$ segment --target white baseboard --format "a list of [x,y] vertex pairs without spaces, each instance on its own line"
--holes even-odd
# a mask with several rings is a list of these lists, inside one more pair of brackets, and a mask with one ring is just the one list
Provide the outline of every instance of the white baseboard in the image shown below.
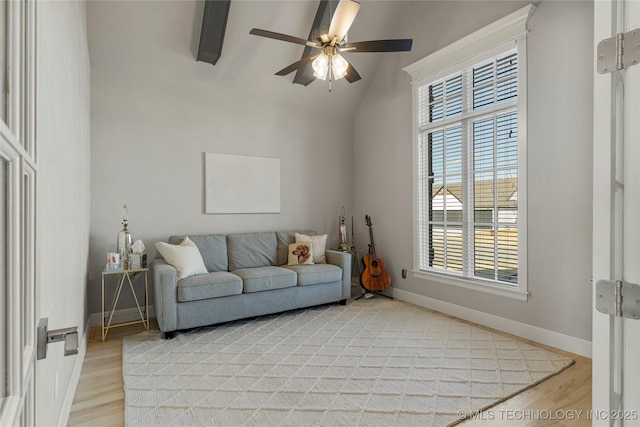
[[426,308],[453,316],[536,342],[590,358],[592,354],[592,342],[559,333],[509,319],[438,300],[400,289],[392,288],[392,294],[394,298],[412,303]]
[[[125,309],[115,310],[113,315],[112,324],[122,323],[131,321],[140,320],[140,314],[137,308],[134,307]],[[101,326],[101,313],[90,313],[90,320],[91,326]],[[149,319],[155,316],[154,308],[151,304],[149,307]],[[108,316],[110,312],[106,312],[106,316]]]
[[76,393],[86,353],[88,342],[90,327],[90,320],[88,317],[84,327],[82,338],[80,336],[78,342],[79,348],[78,353],[69,383],[65,394],[61,412],[57,424],[58,427],[63,427],[67,425],[74,398]]

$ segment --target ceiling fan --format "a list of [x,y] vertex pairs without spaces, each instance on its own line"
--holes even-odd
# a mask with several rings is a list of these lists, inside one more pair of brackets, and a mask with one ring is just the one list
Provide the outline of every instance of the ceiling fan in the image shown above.
[[348,43],[345,36],[355,19],[361,4],[352,0],[340,0],[337,6],[329,27],[328,33],[320,35],[316,40],[308,40],[280,33],[255,28],[251,30],[249,34],[311,47],[319,50],[319,53],[307,56],[275,73],[280,76],[284,76],[311,63],[314,71],[314,77],[322,79],[337,80],[343,77],[350,83],[360,80],[361,76],[355,69],[340,53],[345,52],[357,53],[362,52],[391,52],[410,51],[412,46],[412,39],[377,40]]

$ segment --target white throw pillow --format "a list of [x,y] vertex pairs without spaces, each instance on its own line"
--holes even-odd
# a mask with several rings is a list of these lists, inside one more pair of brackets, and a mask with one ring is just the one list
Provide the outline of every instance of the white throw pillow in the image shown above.
[[316,264],[326,264],[326,256],[325,252],[326,250],[327,234],[320,235],[316,236],[311,236],[295,233],[295,237],[296,243],[307,242],[312,243],[313,251],[313,262]]
[[302,242],[300,243],[293,243],[289,245],[288,254],[288,265],[310,264],[314,264],[313,254],[313,250],[311,242]]
[[197,246],[187,236],[179,245],[174,245],[164,242],[156,242],[156,247],[167,263],[168,263],[177,269],[177,279],[179,280],[186,277],[208,273],[203,261],[201,254]]

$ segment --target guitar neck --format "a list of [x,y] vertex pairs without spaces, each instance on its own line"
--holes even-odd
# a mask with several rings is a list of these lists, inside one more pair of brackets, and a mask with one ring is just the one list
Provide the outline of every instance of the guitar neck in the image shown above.
[[372,227],[370,225],[369,229],[370,241],[370,252],[372,255],[373,260],[376,260],[377,258],[375,251],[375,245],[374,240]]

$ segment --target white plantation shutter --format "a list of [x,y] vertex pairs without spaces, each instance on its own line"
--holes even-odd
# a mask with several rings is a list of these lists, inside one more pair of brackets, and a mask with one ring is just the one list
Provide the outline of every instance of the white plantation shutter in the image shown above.
[[478,120],[473,122],[473,140],[474,160],[473,179],[474,209],[473,234],[475,275],[481,277],[494,280],[517,283],[518,261],[517,198],[511,197],[518,191],[517,148],[517,112],[507,112]]
[[468,67],[452,75],[421,85],[418,90],[419,96],[419,208],[420,238],[419,251],[420,269],[445,271],[465,277],[475,277],[499,282],[518,284],[518,114],[517,110],[518,84],[518,55],[514,48],[479,63]]

